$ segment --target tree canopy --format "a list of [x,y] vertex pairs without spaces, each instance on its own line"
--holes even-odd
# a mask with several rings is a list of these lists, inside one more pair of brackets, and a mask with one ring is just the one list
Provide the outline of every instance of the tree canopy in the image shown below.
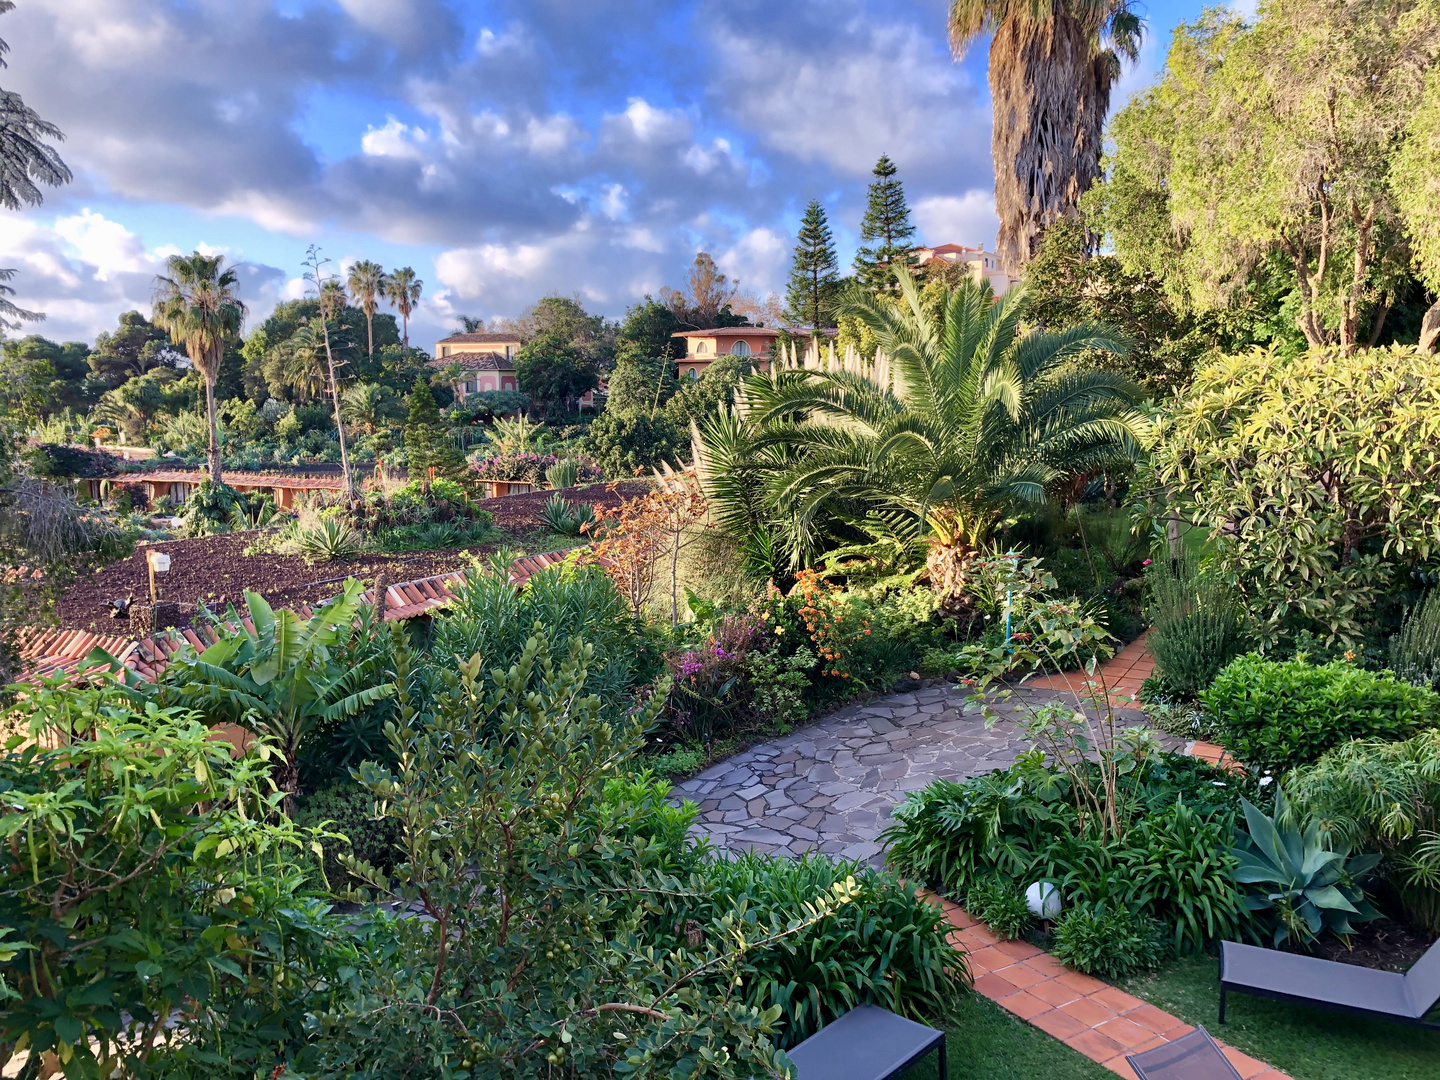
[[916,230],[911,222],[902,183],[896,179],[898,168],[886,155],[882,155],[872,171],[875,179],[869,186],[867,208],[861,226],[861,245],[857,251],[854,263],[856,278],[872,292],[895,287],[891,265],[912,265],[911,242]]
[[797,238],[787,290],[787,304],[791,318],[798,323],[817,329],[832,325],[838,266],[833,238],[823,206],[818,200],[812,200],[807,207]]
[[1114,118],[1107,181],[1092,197],[1126,271],[1155,273],[1178,306],[1204,311],[1230,306],[1272,255],[1289,266],[1298,326],[1311,348],[1335,344],[1345,353],[1377,339],[1388,311],[1418,255],[1423,267],[1439,253],[1424,240],[1435,233],[1433,174],[1425,171],[1436,153],[1426,77],[1440,51],[1440,17],[1428,0],[1404,0],[1398,5],[1378,0],[1266,0],[1253,23],[1221,8],[1176,31],[1161,81]]

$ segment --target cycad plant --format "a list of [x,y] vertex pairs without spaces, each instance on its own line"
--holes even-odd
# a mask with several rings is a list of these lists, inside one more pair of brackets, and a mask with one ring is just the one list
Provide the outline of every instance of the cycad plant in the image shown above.
[[778,527],[786,533],[792,565],[812,562],[827,544],[827,525],[872,511],[897,511],[928,544],[931,582],[949,607],[963,609],[966,569],[1007,502],[1039,502],[1063,482],[1132,461],[1150,440],[1151,424],[1141,406],[1143,391],[1125,377],[1080,362],[1086,352],[1124,353],[1125,343],[1115,332],[1089,323],[1053,333],[1023,326],[1027,303],[1022,286],[997,300],[988,285],[966,281],[949,293],[937,318],[926,310],[908,270],[897,266],[898,299],[852,292],[838,310],[859,320],[873,333],[880,350],[873,363],[852,355],[844,363],[813,360],[749,377],[740,389],[738,412],[709,419],[697,432],[697,456],[721,525],[739,533]]

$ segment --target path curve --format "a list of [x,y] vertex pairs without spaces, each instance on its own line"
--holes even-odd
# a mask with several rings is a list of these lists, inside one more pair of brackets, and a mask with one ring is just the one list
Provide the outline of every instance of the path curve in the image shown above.
[[[942,684],[843,707],[823,719],[718,763],[672,789],[672,798],[694,800],[700,813],[691,833],[710,839],[721,851],[797,855],[812,850],[881,866],[884,852],[877,836],[890,822],[893,805],[937,779],[962,780],[1009,766],[1029,745],[1015,717],[1023,714],[1022,701],[1036,703],[1065,695],[1049,689],[1018,688],[1012,700],[991,705],[999,717],[988,729],[971,686]],[[1128,724],[1143,723],[1143,714],[1127,710],[1117,713]]]

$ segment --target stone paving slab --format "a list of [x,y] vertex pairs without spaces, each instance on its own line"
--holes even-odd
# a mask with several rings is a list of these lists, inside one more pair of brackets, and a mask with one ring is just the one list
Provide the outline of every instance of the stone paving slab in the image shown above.
[[[672,789],[672,798],[694,800],[700,811],[693,833],[709,838],[721,851],[797,855],[812,850],[882,866],[883,852],[877,836],[890,822],[893,805],[937,779],[962,780],[1009,766],[1029,746],[1019,722],[1026,701],[1035,704],[1062,696],[1049,689],[1020,688],[1012,700],[991,706],[1000,718],[988,728],[971,686],[945,683],[847,706],[819,721],[718,763]],[[1126,724],[1143,723],[1143,712],[1118,712]]]

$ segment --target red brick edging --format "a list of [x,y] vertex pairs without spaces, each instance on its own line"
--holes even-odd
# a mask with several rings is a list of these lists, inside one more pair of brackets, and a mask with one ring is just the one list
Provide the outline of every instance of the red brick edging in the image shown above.
[[[1137,1080],[1124,1057],[1159,1047],[1192,1031],[1193,1027],[1155,1006],[1092,977],[1069,969],[1049,954],[1025,941],[1003,941],[952,901],[938,898],[949,922],[955,927],[950,940],[966,953],[975,989],[1008,1011],[1128,1080]],[[1222,1050],[1244,1080],[1291,1080],[1286,1074],[1221,1042]]]

